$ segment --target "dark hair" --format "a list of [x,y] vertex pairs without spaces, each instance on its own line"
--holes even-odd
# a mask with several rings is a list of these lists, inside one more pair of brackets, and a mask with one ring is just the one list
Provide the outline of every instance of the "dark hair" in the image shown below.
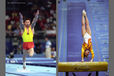
[[88,56],[87,54],[87,57],[84,53],[84,58],[87,58]]
[[84,52],[84,59],[86,56],[87,59],[88,55],[87,56],[85,55],[85,51],[89,50],[87,48]]
[[30,18],[26,18],[25,17],[24,22],[27,20],[30,20],[31,23],[31,19]]
[[48,39],[48,36],[47,35],[44,37]]

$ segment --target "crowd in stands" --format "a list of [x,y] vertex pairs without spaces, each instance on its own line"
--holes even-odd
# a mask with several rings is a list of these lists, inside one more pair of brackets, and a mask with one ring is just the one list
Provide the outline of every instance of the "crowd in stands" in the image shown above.
[[52,49],[55,48],[56,48],[56,0],[14,0],[10,1],[12,0],[7,0],[6,5],[6,16],[5,21],[6,19],[6,47],[7,45],[6,49],[6,53],[8,54],[13,51],[16,53],[14,54],[22,54],[22,44],[21,31],[19,25],[20,24],[19,19],[19,12],[21,12],[23,14],[24,18],[30,18],[31,20],[31,22],[35,14],[36,10],[39,10],[40,12],[35,28],[34,43],[35,41],[35,51],[37,54],[41,53],[45,51],[45,36],[49,36],[48,37],[52,43]]

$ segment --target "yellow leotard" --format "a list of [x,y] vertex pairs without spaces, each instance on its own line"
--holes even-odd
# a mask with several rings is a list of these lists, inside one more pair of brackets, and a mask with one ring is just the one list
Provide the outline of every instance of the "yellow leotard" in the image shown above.
[[82,54],[81,52],[81,57],[84,58],[84,51],[87,49],[91,52],[92,56],[92,58],[94,58],[94,54],[92,46],[91,37],[88,41],[88,44],[84,42],[82,45],[82,50],[81,48]]
[[22,35],[23,42],[33,42],[33,32],[30,26],[29,29],[29,34],[27,34],[27,28],[25,26],[24,31]]

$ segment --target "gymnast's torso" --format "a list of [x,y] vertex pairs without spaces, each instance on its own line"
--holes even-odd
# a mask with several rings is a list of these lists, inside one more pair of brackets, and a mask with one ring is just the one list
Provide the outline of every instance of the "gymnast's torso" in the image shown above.
[[92,45],[91,35],[90,35],[86,32],[84,36],[83,37],[83,46],[85,49],[89,49]]

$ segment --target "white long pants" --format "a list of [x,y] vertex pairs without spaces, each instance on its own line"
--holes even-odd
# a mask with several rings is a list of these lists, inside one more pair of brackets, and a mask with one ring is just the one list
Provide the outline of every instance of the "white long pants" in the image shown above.
[[46,48],[46,58],[51,58],[51,48]]

